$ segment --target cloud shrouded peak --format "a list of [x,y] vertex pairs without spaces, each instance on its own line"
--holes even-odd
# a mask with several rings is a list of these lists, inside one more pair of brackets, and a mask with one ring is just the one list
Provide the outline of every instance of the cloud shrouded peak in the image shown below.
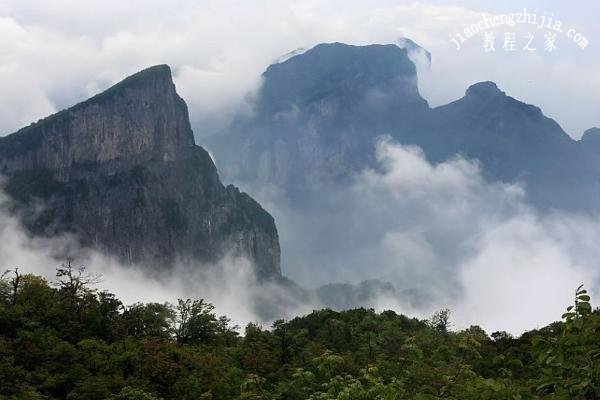
[[466,96],[483,97],[491,97],[496,96],[505,95],[505,92],[501,91],[495,83],[490,81],[484,81],[486,82],[481,82],[473,84],[467,89],[465,94]]
[[282,107],[288,107],[293,104],[301,105],[327,95],[352,97],[363,96],[370,90],[390,91],[397,90],[397,97],[408,94],[419,97],[416,83],[416,68],[408,56],[408,50],[392,44],[357,46],[337,42],[320,44],[309,50],[280,63],[273,64],[267,68],[263,75],[263,84],[258,95],[262,96],[258,101],[272,100]]

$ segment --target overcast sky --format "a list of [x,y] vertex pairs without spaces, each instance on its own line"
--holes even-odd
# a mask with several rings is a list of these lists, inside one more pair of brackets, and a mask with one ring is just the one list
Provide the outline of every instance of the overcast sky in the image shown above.
[[[574,7],[563,1],[421,1],[307,0],[285,1],[111,0],[94,1],[66,0],[40,1],[0,0],[0,85],[3,93],[0,114],[0,134],[5,135],[46,115],[80,101],[120,80],[126,75],[153,64],[166,63],[172,66],[179,91],[189,104],[192,121],[198,138],[207,135],[224,124],[243,103],[244,96],[260,85],[259,75],[274,59],[294,49],[311,47],[320,42],[340,41],[354,44],[391,43],[404,36],[412,39],[433,53],[431,71],[420,71],[420,87],[423,95],[434,107],[462,96],[468,85],[481,80],[493,80],[509,95],[541,107],[545,114],[557,120],[571,136],[578,138],[586,128],[600,125],[600,25],[596,23],[600,9],[598,3],[590,2]],[[483,13],[491,14],[521,11],[525,7],[541,16],[545,12],[562,22],[564,32],[556,38],[556,50],[550,53],[542,51],[544,30],[533,27],[496,28],[496,53],[484,53],[482,35],[473,36],[458,52],[448,36],[478,21]],[[565,36],[568,28],[574,28],[588,38],[589,44],[585,50],[580,49]],[[503,52],[501,38],[508,30],[516,33],[518,51]],[[537,52],[522,51],[524,35],[529,31],[537,38]]]

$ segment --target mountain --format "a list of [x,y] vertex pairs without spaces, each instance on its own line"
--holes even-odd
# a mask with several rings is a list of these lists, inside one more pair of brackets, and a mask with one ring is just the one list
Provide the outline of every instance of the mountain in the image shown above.
[[407,50],[394,45],[351,46],[340,43],[319,45],[303,53],[268,67],[263,76],[263,84],[257,97],[254,113],[250,117],[243,116],[236,119],[229,128],[209,139],[208,146],[216,155],[217,164],[222,170],[225,177],[239,180],[280,185],[291,191],[303,192],[308,185],[347,178],[349,173],[374,163],[374,136],[387,133],[393,128],[412,131],[428,110],[427,102],[418,94],[416,68],[409,58]]
[[35,235],[51,236],[62,233],[75,233],[83,246],[97,248],[129,262],[142,262],[157,265],[172,264],[179,259],[213,263],[227,253],[247,255],[255,264],[259,275],[263,277],[280,277],[280,253],[277,231],[272,217],[256,201],[232,186],[222,186],[216,168],[208,153],[194,143],[185,102],[177,95],[168,65],[158,65],[139,72],[92,98],[0,139],[0,174],[6,178],[5,191],[14,199],[14,208],[22,217],[25,226]]
[[[420,135],[413,143],[423,148],[429,160],[434,163],[443,161],[457,154],[479,161],[483,174],[490,180],[509,182],[521,181],[527,185],[527,193],[531,202],[544,209],[554,208],[572,210],[582,210],[594,208],[600,192],[593,192],[591,185],[595,178],[592,166],[584,160],[582,146],[566,134],[558,123],[544,115],[538,107],[524,103],[507,95],[492,82],[480,82],[468,87],[464,97],[449,104],[432,109],[420,128]],[[400,130],[396,135],[401,142],[405,140],[405,135]]]
[[591,147],[593,148],[600,149],[600,128],[595,127],[589,129],[585,131],[581,139],[582,144],[587,147]]
[[484,175],[491,180],[526,183],[529,200],[543,209],[590,210],[598,207],[600,194],[597,176],[599,163],[591,140],[576,141],[570,138],[555,121],[545,116],[539,108],[519,101],[507,95],[492,82],[479,82],[468,88],[464,97],[444,106],[430,108],[418,91],[416,69],[408,54],[423,50],[409,40],[410,46],[382,45],[354,46],[340,43],[322,44],[267,68],[263,75],[263,84],[256,97],[255,112],[250,116],[239,117],[224,131],[211,137],[207,143],[223,170],[225,179],[261,185],[272,184],[285,189],[293,200],[315,187],[317,194],[331,182],[344,182],[367,166],[374,167],[374,144],[380,135],[390,135],[396,142],[421,146],[430,162],[439,163],[459,154],[479,161]]

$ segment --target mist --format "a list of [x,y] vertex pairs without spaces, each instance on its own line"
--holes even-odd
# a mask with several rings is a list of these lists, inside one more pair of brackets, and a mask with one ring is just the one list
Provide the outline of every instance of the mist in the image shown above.
[[287,288],[275,282],[260,281],[254,273],[255,269],[249,260],[243,257],[227,255],[216,264],[206,264],[177,262],[174,266],[160,270],[145,265],[125,264],[115,258],[96,250],[81,247],[75,236],[63,235],[49,238],[31,237],[21,223],[18,216],[10,212],[11,200],[0,192],[0,271],[19,269],[20,274],[33,274],[41,276],[50,282],[56,282],[56,268],[72,259],[74,268],[85,267],[87,273],[99,276],[99,281],[93,289],[114,293],[126,305],[141,302],[176,303],[179,298],[202,298],[214,304],[217,314],[226,316],[241,328],[251,322],[269,326],[275,319],[292,317],[297,313],[307,313],[320,306],[307,297],[290,296]]
[[[345,307],[370,307],[380,310],[388,309],[425,319],[439,309],[450,308],[455,330],[478,324],[489,332],[503,330],[517,334],[540,327],[559,319],[563,309],[571,303],[575,288],[583,283],[595,296],[598,292],[598,271],[596,260],[600,259],[600,218],[559,213],[540,213],[525,202],[526,189],[523,185],[486,182],[476,162],[458,157],[437,165],[430,165],[419,148],[399,145],[384,137],[377,144],[378,168],[365,170],[357,174],[350,186],[331,186],[315,201],[301,208],[290,206],[282,194],[272,190],[247,189],[275,216],[281,242],[283,275],[298,283],[257,280],[249,260],[228,255],[215,265],[177,263],[174,268],[158,271],[139,265],[124,265],[108,255],[78,246],[76,238],[66,235],[50,238],[33,238],[25,231],[16,215],[10,214],[10,198],[0,196],[0,270],[19,267],[21,272],[39,274],[53,282],[56,268],[70,256],[90,271],[103,277],[98,289],[113,292],[126,304],[137,302],[174,302],[179,298],[202,298],[214,304],[218,313],[227,316],[240,326],[253,322],[269,326],[275,319],[295,317],[329,305],[318,293],[318,287],[332,283],[356,284],[373,279],[392,284],[395,290],[383,290],[381,285],[363,287],[365,296],[355,296]],[[342,296],[336,285],[322,288],[332,296]],[[348,286],[346,290],[359,290],[359,286]]]
[[482,325],[488,332],[504,330],[516,333],[542,326],[560,318],[561,311],[570,304],[576,287],[584,283],[594,294],[597,290],[600,229],[600,218],[553,212],[541,213],[526,202],[526,185],[486,182],[476,161],[457,157],[436,165],[429,164],[420,148],[400,145],[382,137],[377,146],[378,168],[365,170],[357,174],[350,186],[332,185],[313,189],[312,199],[300,207],[287,201],[285,194],[272,189],[246,187],[276,218],[282,249],[283,274],[306,287],[317,287],[333,282],[354,284],[373,279],[391,283],[397,291],[396,295],[374,293],[367,306],[383,309],[388,308],[424,317],[441,308],[451,308],[456,327],[466,327],[472,324]]

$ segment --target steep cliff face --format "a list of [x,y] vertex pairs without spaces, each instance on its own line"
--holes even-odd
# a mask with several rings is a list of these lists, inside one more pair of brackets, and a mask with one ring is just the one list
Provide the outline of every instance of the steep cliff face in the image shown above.
[[255,112],[249,117],[241,117],[223,132],[209,139],[209,147],[216,153],[217,164],[227,178],[280,185],[289,190],[305,191],[306,185],[344,180],[355,171],[373,164],[375,138],[398,128],[411,132],[416,123],[429,108],[426,101],[418,94],[416,70],[406,50],[395,45],[352,46],[340,43],[321,44],[281,63],[271,65],[263,74],[263,84],[257,97]]
[[0,173],[6,177],[5,191],[13,197],[27,227],[36,235],[52,235],[63,232],[75,233],[83,245],[101,249],[131,262],[143,262],[157,265],[170,264],[180,258],[213,263],[227,253],[247,255],[255,264],[261,277],[280,277],[278,236],[273,219],[258,203],[232,186],[223,187],[209,153],[195,145],[185,102],[177,95],[169,67],[161,65],[139,72],[93,98],[38,122],[0,140]]

